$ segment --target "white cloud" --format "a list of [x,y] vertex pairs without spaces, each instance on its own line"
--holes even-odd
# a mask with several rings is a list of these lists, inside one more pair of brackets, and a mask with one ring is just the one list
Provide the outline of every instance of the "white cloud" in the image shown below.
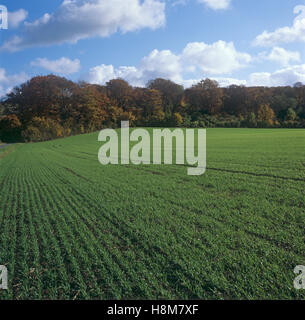
[[231,1],[232,0],[196,0],[200,3],[202,3],[206,5],[210,8],[214,10],[227,9],[229,8]]
[[263,86],[286,86],[295,84],[297,82],[301,82],[305,83],[305,64],[300,65],[296,65],[287,67],[276,71],[272,73],[263,72],[259,73],[252,73],[249,78],[247,85],[252,86],[258,85]]
[[305,42],[305,5],[301,5],[294,8],[294,13],[299,15],[294,19],[293,26],[289,27],[285,27],[279,28],[272,32],[265,31],[261,34],[257,36],[253,43],[254,45],[259,46],[266,46],[266,47],[270,46],[272,47],[282,43]]
[[[173,0],[171,5],[173,6],[182,5],[186,5],[188,1],[189,0]],[[167,0],[170,1],[172,0]]]
[[[216,81],[219,83],[220,87],[227,87],[234,84],[235,85],[246,85],[247,83],[247,81],[233,78],[223,78],[215,77],[211,77],[209,78]],[[183,80],[183,82],[181,84],[186,88],[188,88],[199,83],[202,79],[203,78],[199,78],[197,79],[193,79]]]
[[237,51],[232,43],[228,43],[220,41],[210,45],[203,43],[189,43],[185,48],[181,54],[175,54],[168,50],[159,51],[154,50],[147,56],[142,59],[138,66],[124,67],[115,68],[111,65],[102,65],[91,68],[89,72],[82,78],[91,83],[104,84],[108,81],[115,78],[122,78],[126,80],[131,84],[135,86],[144,86],[150,80],[160,77],[165,78],[184,85],[187,87],[199,81],[190,79],[191,80],[184,79],[184,75],[189,73],[194,76],[204,78],[211,77],[219,81],[221,85],[238,84],[244,84],[244,81],[231,78],[221,77],[214,78],[217,75],[226,75],[245,66],[251,61],[251,56],[245,53],[241,53]]
[[138,66],[122,67],[116,68],[111,65],[101,65],[93,68],[82,78],[90,83],[103,84],[112,79],[119,78],[124,79],[134,86],[145,86],[148,81],[158,77],[169,79],[183,85],[187,88],[207,77],[217,81],[222,88],[233,84],[251,86],[285,86],[292,85],[297,82],[301,82],[305,83],[305,64],[293,65],[289,65],[285,63],[299,60],[299,55],[294,52],[287,51],[281,48],[275,48],[270,53],[265,55],[264,58],[272,59],[285,65],[284,68],[278,70],[272,73],[266,72],[258,72],[250,74],[248,79],[239,79],[231,77],[226,77],[225,75],[241,68],[251,61],[251,56],[245,53],[241,53],[236,50],[233,44],[220,41],[210,45],[202,43],[191,43],[187,45],[181,54],[175,54],[168,50],[159,51],[154,50],[147,56],[142,59]]
[[[232,1],[233,0],[196,0],[198,3],[206,5],[209,8],[215,10],[224,10],[229,8]],[[190,1],[188,0],[175,0],[172,2],[172,6],[181,5],[185,5]],[[171,1],[173,0],[169,0],[167,1]]]
[[217,81],[221,87],[226,87],[232,85],[246,85],[248,81],[239,79],[231,78],[219,78],[215,77],[217,78],[212,78],[212,79]]
[[114,0],[110,1],[100,0],[64,0],[57,10],[51,14],[47,13],[39,19],[31,23],[25,23],[22,37],[15,37],[8,41],[2,46],[2,50],[18,51],[24,48],[35,46],[42,46],[66,43],[75,43],[80,40],[92,37],[106,37],[119,31],[125,33],[139,30],[145,28],[155,29],[165,25],[165,3],[160,0],[145,0],[140,2],[139,0]]
[[159,77],[163,77],[179,83],[182,82],[181,70],[180,61],[179,63],[180,58],[167,50],[162,51],[154,50],[146,57],[144,57],[138,67],[130,66],[122,66],[118,68],[115,68],[111,65],[102,65],[91,68],[87,74],[83,76],[84,80],[90,83],[104,84],[111,79],[120,78],[124,79],[134,86],[145,86],[149,80]]
[[0,97],[2,97],[12,91],[12,90],[15,86],[19,85],[24,82],[28,80],[29,78],[27,74],[23,72],[16,74],[9,75],[7,74],[5,69],[4,68],[0,68]]
[[141,86],[139,87],[145,86],[146,82],[141,71],[135,67],[131,66],[127,67],[128,66],[123,66],[116,68],[112,65],[107,65],[104,64],[91,68],[87,74],[83,75],[82,79],[90,83],[103,85],[110,80],[119,78],[123,79],[127,81],[131,84],[135,86]]
[[8,20],[9,28],[17,28],[20,24],[21,23],[27,18],[28,14],[28,12],[27,11],[23,9],[19,9],[18,11],[13,12],[9,12],[8,15]]
[[60,74],[65,75],[67,75],[75,73],[79,71],[81,67],[80,65],[80,61],[78,59],[72,60],[71,60],[67,58],[63,57],[57,60],[49,60],[45,58],[38,58],[30,63],[33,66],[40,67],[49,71]]
[[84,80],[90,82],[88,83],[100,84],[102,85],[112,79],[118,78],[118,76],[113,66],[111,65],[106,65],[102,64],[102,65],[91,68],[87,74],[83,77]]
[[16,36],[13,37],[13,38],[5,42],[0,48],[0,50],[9,51],[13,52],[18,50],[17,48],[21,42],[23,40],[20,37]]
[[174,54],[169,50],[157,51],[159,50],[153,50],[148,56],[143,58],[140,66],[140,70],[142,74],[142,76],[146,82],[157,77],[164,77],[176,82],[182,81],[182,75],[181,77],[182,67],[180,59],[180,56]]
[[270,53],[268,54],[265,52],[261,53],[258,57],[262,60],[266,60],[276,62],[280,64],[285,67],[290,65],[290,62],[300,62],[301,58],[300,53],[297,51],[289,51],[279,47],[274,47]]
[[210,74],[229,74],[236,70],[240,69],[247,65],[251,60],[250,54],[238,52],[235,48],[234,44],[231,42],[218,41],[210,45],[200,42],[189,43],[183,51],[182,58],[185,64],[187,64],[194,69],[200,69],[202,72]]
[[272,86],[271,75],[271,73],[263,72],[256,72],[258,73],[254,73],[250,74],[249,79],[249,80],[247,83],[247,85],[252,86]]

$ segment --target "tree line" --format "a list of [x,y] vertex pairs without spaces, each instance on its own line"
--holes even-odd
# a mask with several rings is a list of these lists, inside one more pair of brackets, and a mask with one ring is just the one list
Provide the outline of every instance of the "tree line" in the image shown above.
[[79,134],[88,133],[106,128],[114,128],[119,126],[122,120],[129,121],[131,126],[174,127],[208,127],[295,128],[305,128],[305,85],[297,82],[294,86],[278,87],[249,87],[233,85],[222,89],[215,80],[205,79],[187,89],[169,80],[159,78],[149,82],[145,88],[133,87],[121,79],[115,79],[107,82],[105,86],[90,84],[83,82],[76,83],[61,77],[53,75],[38,76],[17,87],[0,102],[0,140],[7,142],[31,142],[44,141]]

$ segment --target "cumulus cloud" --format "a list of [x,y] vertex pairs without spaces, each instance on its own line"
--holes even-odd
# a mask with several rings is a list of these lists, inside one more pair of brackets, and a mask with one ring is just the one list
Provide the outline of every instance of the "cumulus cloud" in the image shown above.
[[274,47],[268,57],[269,60],[278,62],[284,66],[288,66],[290,63],[291,62],[298,62],[301,60],[300,53],[296,51],[289,51],[279,47]]
[[[209,8],[215,10],[222,10],[227,9],[229,8],[232,1],[233,0],[196,0],[197,2],[205,5]],[[176,0],[172,2],[172,6],[181,5],[185,5],[190,1],[188,0]],[[167,0],[170,1],[172,0]]]
[[[223,78],[215,77],[211,77],[209,78],[216,81],[219,83],[220,87],[227,87],[231,85],[247,85],[247,81],[234,78]],[[202,79],[203,78],[199,78],[197,79],[193,79],[183,80],[181,84],[186,88],[188,88],[199,83]]]
[[140,71],[145,81],[148,81],[157,77],[164,77],[172,80],[173,81],[178,82],[182,81],[181,71],[182,73],[181,57],[172,53],[170,50],[162,50],[164,51],[153,50],[148,56],[143,58],[140,67]]
[[28,75],[24,72],[22,72],[18,74],[13,74],[9,75],[7,74],[5,69],[4,68],[0,68],[0,97],[2,97],[11,92],[14,87],[21,84],[29,79]]
[[18,11],[13,12],[9,12],[8,15],[8,20],[9,28],[18,28],[21,23],[27,18],[28,14],[28,12],[27,11],[23,9],[19,9]]
[[217,78],[212,78],[212,79],[217,81],[221,87],[226,87],[232,85],[246,85],[248,81],[234,78],[219,78],[215,77]]
[[22,37],[16,36],[4,43],[1,50],[17,51],[28,47],[52,45],[66,43],[75,43],[80,40],[92,37],[106,37],[119,31],[125,33],[139,30],[145,28],[155,29],[164,26],[165,22],[165,3],[160,0],[145,0],[140,2],[139,0],[114,0],[110,1],[100,0],[64,0],[57,10],[51,14],[47,13],[37,20],[30,23],[25,23]]
[[294,14],[298,15],[294,20],[293,25],[290,27],[286,26],[286,27],[279,28],[272,32],[265,31],[261,34],[257,36],[253,43],[254,45],[259,46],[275,46],[282,43],[305,42],[305,5],[299,5],[294,8]]
[[235,48],[234,44],[231,42],[218,41],[210,45],[200,42],[189,43],[184,50],[182,56],[184,63],[190,65],[188,66],[195,69],[199,68],[202,72],[210,74],[229,74],[236,70],[242,68],[248,64],[251,60],[250,54],[238,52]]
[[283,66],[289,66],[291,62],[300,62],[301,58],[300,53],[297,51],[289,51],[283,48],[278,47],[274,47],[270,53],[269,54],[265,52],[261,53],[258,57],[262,60],[266,60],[276,62]]
[[[175,80],[163,74],[164,78],[172,80],[182,85],[186,88],[190,87],[206,77],[217,81],[221,87],[226,87],[233,84],[237,85],[256,86],[290,86],[297,82],[301,82],[305,83],[305,64],[300,65],[294,65],[276,71],[272,73],[266,72],[257,72],[249,75],[248,79],[241,79],[226,77],[208,76],[203,74],[202,77],[187,79],[183,77],[183,73],[179,74],[179,79],[175,81]],[[134,86],[144,86],[148,81],[157,77],[161,77],[163,76],[154,71],[154,77],[145,77],[145,70],[141,70],[141,67],[138,68],[134,67],[123,67],[115,68],[111,65],[100,65],[89,70],[91,71],[82,78],[90,83],[100,84],[104,84],[111,79],[120,78],[124,79]]]
[[[117,71],[112,65],[108,65],[102,64],[102,65],[91,68],[87,74],[83,76],[83,80],[84,80],[90,83],[99,84],[104,84],[109,81],[109,80],[114,79],[119,77]],[[124,75],[121,77],[124,78]],[[136,71],[136,67],[135,70],[133,71]]]
[[263,72],[259,73],[252,73],[249,78],[248,85],[251,86],[285,86],[292,85],[297,82],[301,82],[305,83],[305,64],[300,65],[295,65],[287,67],[276,71],[272,73]]
[[183,85],[187,88],[207,77],[217,81],[223,88],[233,84],[251,86],[283,86],[292,85],[297,82],[301,82],[305,83],[305,64],[289,65],[292,61],[299,61],[300,57],[298,52],[288,51],[282,48],[276,47],[269,53],[265,53],[262,58],[278,62],[285,67],[272,73],[266,72],[258,72],[250,74],[246,79],[239,79],[228,76],[235,71],[247,66],[253,60],[249,54],[237,51],[233,43],[228,43],[219,41],[213,44],[197,43],[189,43],[180,54],[176,54],[168,50],[159,51],[155,50],[141,60],[138,66],[120,67],[116,68],[112,65],[102,65],[91,68],[89,72],[83,76],[83,79],[89,82],[103,85],[111,79],[120,78],[124,79],[134,86],[145,86],[149,80],[159,77],[171,80]]
[[79,71],[81,67],[80,64],[80,60],[77,59],[73,60],[68,59],[68,58],[63,57],[57,60],[49,60],[46,58],[38,58],[30,63],[32,64],[31,65],[45,69],[54,73],[56,73],[64,75],[69,75],[75,73]]
[[[251,56],[245,53],[241,53],[236,50],[233,44],[220,41],[210,45],[203,43],[189,43],[180,54],[175,54],[169,50],[154,50],[147,56],[142,59],[138,66],[123,67],[115,68],[111,65],[102,65],[91,68],[89,72],[82,78],[91,83],[104,84],[108,81],[115,78],[122,78],[126,80],[134,86],[144,86],[150,80],[159,77],[166,78],[186,86],[191,86],[195,80],[190,80],[184,79],[184,74],[189,73],[202,78],[228,74],[245,66],[251,61]],[[244,85],[244,81],[225,77],[218,77],[219,82],[224,85],[235,83]]]
[[230,5],[231,1],[232,0],[196,0],[200,3],[202,3],[206,5],[210,8],[214,10],[228,9]]
[[84,80],[90,83],[104,84],[111,79],[120,78],[124,79],[134,86],[145,86],[149,80],[159,77],[163,77],[179,83],[182,81],[180,61],[180,58],[167,50],[162,51],[154,50],[146,57],[144,57],[138,67],[132,66],[122,66],[118,68],[115,68],[111,65],[102,65],[91,68],[87,74],[83,76]]

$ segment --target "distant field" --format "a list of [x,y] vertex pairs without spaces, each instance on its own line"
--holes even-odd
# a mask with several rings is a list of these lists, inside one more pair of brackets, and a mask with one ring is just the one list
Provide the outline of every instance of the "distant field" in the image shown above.
[[9,291],[0,291],[0,299],[190,299],[305,299],[305,292],[295,290],[293,285],[295,265],[305,265],[305,130],[208,129],[208,169],[205,175],[196,177],[187,176],[186,167],[177,165],[163,166],[101,166],[97,157],[100,144],[97,140],[97,133],[37,144],[9,146],[4,156],[5,148],[0,151],[0,264],[7,266],[9,273]]

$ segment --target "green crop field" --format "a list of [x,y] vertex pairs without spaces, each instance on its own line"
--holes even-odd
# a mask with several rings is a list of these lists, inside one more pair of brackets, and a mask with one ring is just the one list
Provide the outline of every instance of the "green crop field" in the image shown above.
[[305,299],[304,291],[294,289],[293,282],[296,276],[293,271],[297,265],[305,265],[305,130],[209,129],[207,133],[207,172],[202,176],[187,176],[186,166],[166,165],[117,165],[101,166],[97,156],[101,143],[97,141],[98,133],[42,143],[10,145],[0,150],[0,265],[7,265],[10,290],[0,290],[0,299],[209,299]]

